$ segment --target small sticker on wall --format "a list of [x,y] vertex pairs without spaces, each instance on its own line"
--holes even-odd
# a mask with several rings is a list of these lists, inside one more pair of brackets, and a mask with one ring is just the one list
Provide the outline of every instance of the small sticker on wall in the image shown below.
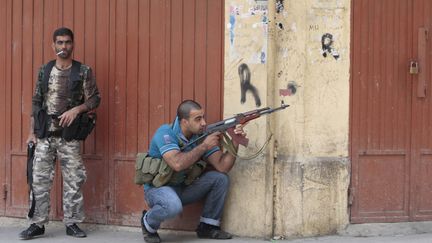
[[301,87],[294,81],[290,81],[289,83],[288,81],[287,88],[285,89],[280,89],[279,91],[279,95],[282,96],[292,96],[296,94],[298,87]]

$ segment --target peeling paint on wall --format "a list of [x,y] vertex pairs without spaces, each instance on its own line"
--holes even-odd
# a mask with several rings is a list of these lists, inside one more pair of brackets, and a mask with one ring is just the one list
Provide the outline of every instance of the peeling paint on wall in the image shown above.
[[[227,33],[229,37],[229,46],[228,46],[230,61],[234,62],[242,58],[251,64],[265,64],[267,61],[267,49],[268,27],[269,20],[268,15],[268,0],[249,0],[247,4],[242,4],[232,3],[227,9]],[[251,35],[255,38],[250,38]]]
[[234,41],[234,31],[236,19],[236,15],[239,15],[238,7],[232,6],[230,8],[229,22],[228,26],[230,35],[230,42],[231,46],[233,45]]
[[261,47],[260,63],[264,64],[266,63],[267,53],[267,45],[268,27],[268,22],[267,11],[264,11],[262,17],[263,34],[263,38],[264,40],[262,48]]
[[246,94],[249,90],[251,92],[255,100],[255,103],[257,107],[261,107],[261,101],[259,96],[258,91],[255,86],[251,84],[250,79],[251,81],[251,73],[249,68],[247,64],[243,63],[238,67],[239,78],[240,76],[241,96],[241,104],[244,104],[246,101]]
[[288,48],[286,47],[279,47],[278,53],[284,58],[287,58],[288,56]]
[[[239,234],[248,235],[262,235],[265,231],[266,237],[279,236],[311,236],[331,233],[347,224],[346,191],[349,179],[346,163],[348,143],[349,93],[349,53],[351,0],[313,0],[307,1],[267,0],[227,0],[225,7],[225,22],[230,23],[230,5],[238,6],[239,15],[235,15],[234,42],[230,43],[230,28],[225,28],[224,97],[224,115],[229,116],[257,105],[258,92],[262,95],[261,106],[274,105],[280,100],[291,105],[289,115],[275,115],[275,122],[268,122],[263,119],[248,125],[247,130],[251,137],[256,137],[256,148],[261,147],[268,132],[279,131],[274,134],[277,147],[276,164],[272,158],[264,158],[245,165],[240,162],[232,172],[233,178],[240,178],[232,185],[243,185],[241,179],[246,170],[262,172],[268,165],[272,164],[272,170],[265,170],[266,174],[249,184],[251,193],[234,186],[230,196],[224,225]],[[238,198],[250,198],[249,194],[256,196],[252,201],[262,200],[252,206],[246,202],[238,203]],[[240,227],[241,222],[259,219],[260,224],[250,224],[246,227]],[[264,206],[270,209],[266,211],[258,210]],[[270,49],[266,49],[268,40]],[[258,193],[256,188],[263,188]]]
[[266,1],[265,2],[265,3],[256,4],[252,7],[249,10],[249,14],[252,15],[258,15],[268,11],[268,7]]
[[268,6],[268,0],[254,0],[257,5],[264,6]]

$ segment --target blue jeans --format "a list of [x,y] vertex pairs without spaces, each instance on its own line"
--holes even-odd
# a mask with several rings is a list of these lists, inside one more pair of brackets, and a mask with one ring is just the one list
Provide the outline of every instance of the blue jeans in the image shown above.
[[164,220],[172,218],[182,212],[183,206],[197,201],[205,197],[206,197],[204,206],[200,221],[209,224],[219,226],[226,196],[229,186],[229,179],[226,174],[215,171],[209,171],[202,175],[189,186],[179,185],[181,186],[163,186],[158,188],[154,187],[144,189],[145,197],[150,208],[151,208],[144,217],[144,222],[146,227],[150,232],[154,232],[159,229],[160,225]]

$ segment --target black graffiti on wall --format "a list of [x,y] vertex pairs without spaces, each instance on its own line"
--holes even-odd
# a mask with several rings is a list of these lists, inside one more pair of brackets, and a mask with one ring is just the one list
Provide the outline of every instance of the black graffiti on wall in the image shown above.
[[281,22],[277,22],[276,25],[278,28],[278,29],[283,30],[284,30],[284,26]]
[[336,60],[340,57],[338,52],[333,48],[333,35],[329,34],[331,33],[327,33],[323,35],[321,40],[322,48],[322,55],[325,57],[327,57],[327,55],[332,55]]
[[276,13],[279,13],[283,11],[284,7],[284,0],[276,0]]
[[258,91],[255,86],[251,84],[251,73],[249,68],[247,64],[243,63],[239,65],[238,70],[239,75],[240,79],[241,91],[241,99],[240,101],[243,105],[246,101],[246,94],[249,90],[251,92],[255,100],[255,103],[257,107],[261,107],[261,101],[259,96]]

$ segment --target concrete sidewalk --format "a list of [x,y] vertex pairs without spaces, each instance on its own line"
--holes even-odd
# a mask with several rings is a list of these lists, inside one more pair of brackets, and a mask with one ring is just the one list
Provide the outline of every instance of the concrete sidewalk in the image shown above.
[[[392,242],[399,243],[405,242],[414,243],[432,243],[432,233],[422,233],[418,230],[418,226],[407,224],[388,224],[360,225],[364,228],[359,228],[349,231],[344,231],[342,235],[297,239],[271,239],[256,239],[241,237],[235,237],[234,239],[221,241],[215,240],[206,240],[198,239],[194,232],[187,232],[162,230],[159,232],[163,242],[224,242],[228,243],[265,242],[315,243],[388,243]],[[89,236],[86,238],[74,238],[66,235],[64,225],[60,222],[51,222],[46,227],[45,236],[31,240],[31,242],[50,242],[69,243],[76,242],[109,243],[125,242],[126,243],[144,243],[139,227],[125,227],[89,224],[80,224]],[[18,239],[18,233],[26,228],[26,220],[10,218],[0,217],[0,243],[14,243],[23,241]],[[425,231],[430,224],[421,224]],[[384,228],[393,228],[394,231],[386,230]],[[417,230],[406,230],[409,228],[417,228]],[[367,233],[374,236],[366,237]],[[382,231],[383,234],[378,233]]]

